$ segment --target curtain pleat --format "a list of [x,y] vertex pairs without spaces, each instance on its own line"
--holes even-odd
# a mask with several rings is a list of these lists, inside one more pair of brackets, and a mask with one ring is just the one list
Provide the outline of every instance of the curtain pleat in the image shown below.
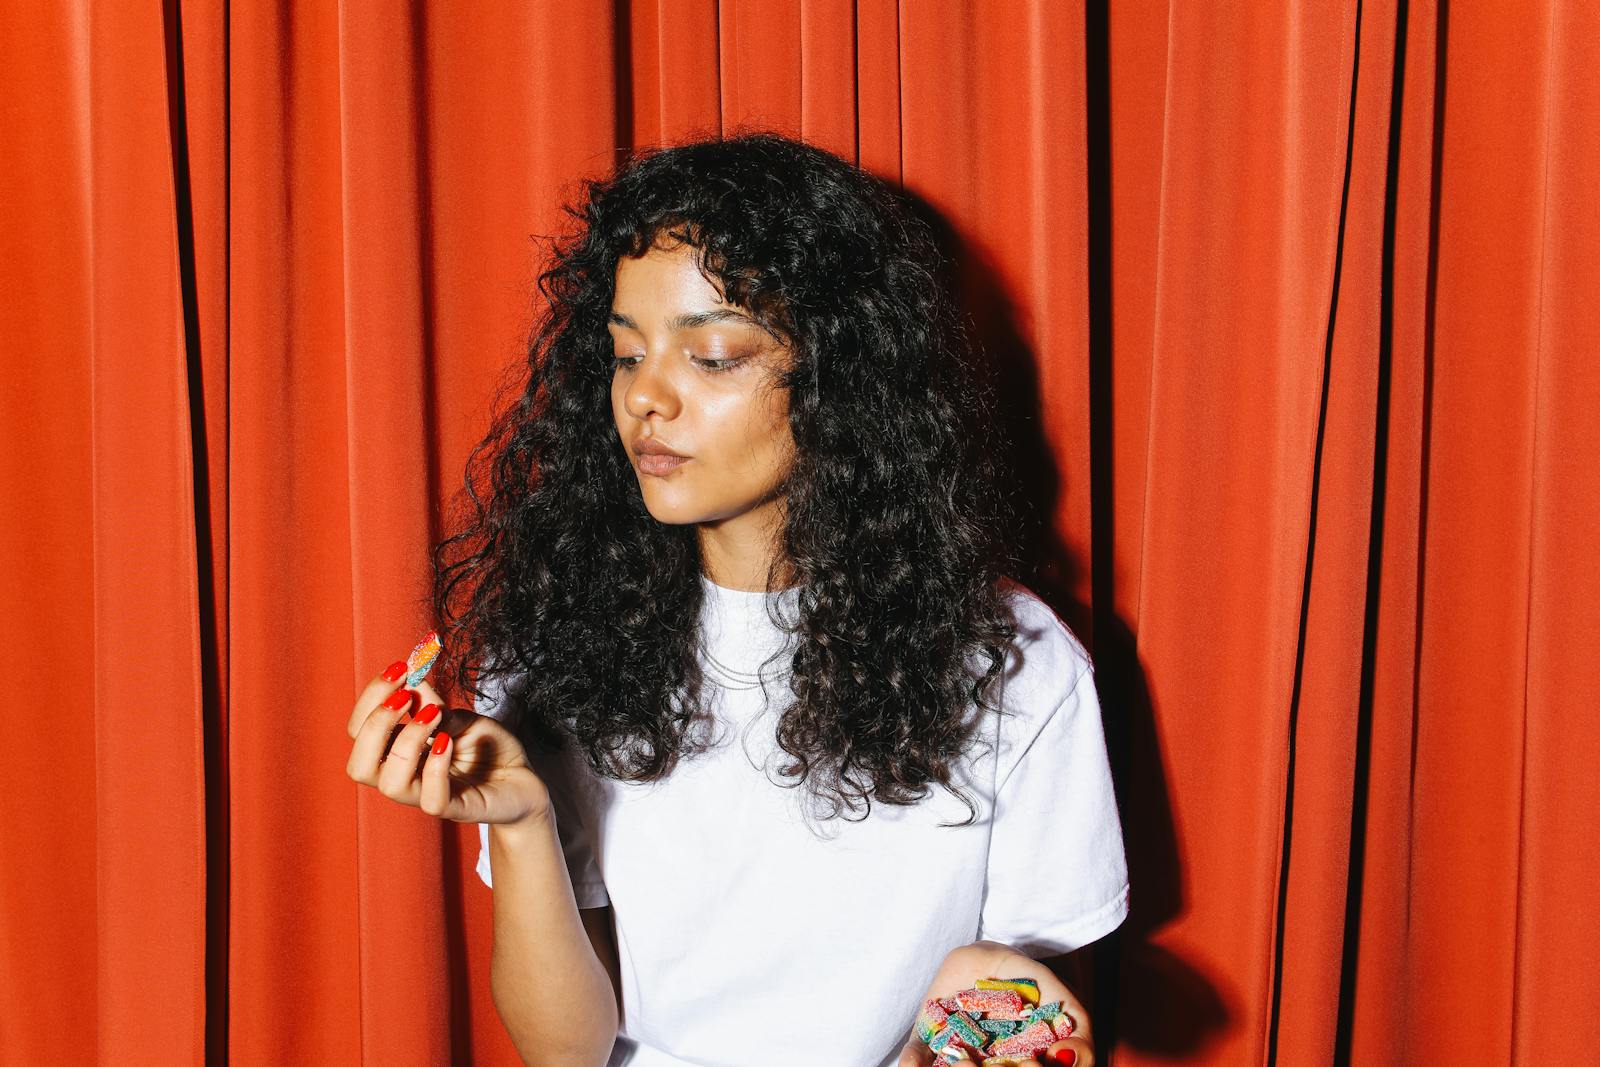
[[[92,766],[95,964],[80,989],[94,989],[94,1009],[79,1016],[106,1059],[137,1058],[140,1050],[161,1047],[167,1033],[203,1034],[206,1006],[206,818],[200,615],[189,364],[180,263],[180,229],[174,185],[175,134],[172,128],[170,42],[164,21],[126,7],[94,7],[76,28],[89,55],[87,173],[79,192],[88,199],[90,293],[87,303],[88,408],[91,473],[84,521],[92,531],[90,599],[84,605],[93,629],[93,746],[73,755]],[[173,1061],[200,1063],[203,1046],[190,1039],[177,1048]],[[168,994],[153,1006],[138,991],[158,989]],[[48,770],[30,784],[54,792]]]
[[1094,949],[1092,1003],[1102,1062],[1121,1064],[1589,1063],[1600,1040],[1595,812],[1600,810],[1600,579],[1592,561],[1600,515],[1600,216],[1592,195],[1600,164],[1600,13],[1573,0],[1495,6],[1385,0],[1210,7],[1150,0],[979,5],[953,0],[552,0],[532,5],[28,3],[0,24],[0,597],[16,689],[0,843],[0,1067],[41,1063],[518,1063],[488,993],[492,897],[473,872],[477,837],[350,784],[343,724],[356,690],[429,627],[427,549],[442,536],[498,387],[524,356],[549,240],[571,225],[561,207],[628,149],[761,127],[801,136],[905,187],[943,234],[1001,408],[1030,570],[1022,575],[1093,649],[1134,885],[1130,919]]
[[1531,482],[1522,662],[1524,689],[1511,703],[1521,717],[1513,975],[1509,999],[1512,1062],[1580,1062],[1600,1046],[1600,1018],[1581,1006],[1595,1001],[1595,948],[1600,945],[1600,910],[1593,907],[1593,877],[1600,868],[1600,838],[1590,830],[1600,806],[1600,777],[1593,770],[1600,748],[1600,717],[1594,714],[1600,671],[1600,577],[1588,562],[1600,524],[1600,390],[1600,318],[1594,250],[1600,247],[1600,215],[1592,192],[1600,164],[1600,86],[1590,73],[1600,65],[1600,22],[1592,8],[1568,4],[1545,12],[1542,111],[1540,278],[1532,368],[1534,383],[1527,475]]
[[[87,29],[79,12],[36,4],[26,19],[0,19],[0,148],[3,159],[30,161],[0,169],[0,482],[0,638],[9,652],[12,707],[42,710],[38,716],[9,717],[8,816],[0,819],[0,1056],[6,1066],[59,1060],[56,1038],[70,1020],[78,1021],[80,1062],[94,1057],[98,997],[96,748],[95,537],[93,515],[93,324],[89,312],[94,285]],[[49,777],[19,772],[44,752],[51,755]],[[18,700],[25,675],[54,676]],[[29,805],[14,784],[25,781],[40,801]]]

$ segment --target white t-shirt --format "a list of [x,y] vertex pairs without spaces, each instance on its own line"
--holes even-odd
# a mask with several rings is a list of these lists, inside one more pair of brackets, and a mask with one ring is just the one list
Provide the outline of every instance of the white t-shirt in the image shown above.
[[[959,761],[955,782],[979,807],[972,826],[939,827],[967,819],[969,809],[937,784],[921,803],[904,808],[874,803],[866,821],[808,818],[807,788],[782,788],[773,725],[789,700],[786,652],[758,676],[758,667],[786,638],[767,616],[768,604],[793,620],[797,590],[773,594],[725,589],[704,578],[707,695],[726,729],[718,748],[683,762],[660,783],[617,782],[591,774],[572,748],[565,759],[529,756],[549,786],[578,908],[612,906],[622,981],[621,1027],[609,1067],[782,1067],[823,1062],[861,1067],[892,1066],[920,1007],[920,998],[948,950],[983,938],[1006,943],[1035,958],[1072,951],[1113,931],[1128,914],[1127,870],[1091,663],[1082,645],[1042,601],[1018,582],[1003,580],[1019,631],[1005,665],[1001,716],[989,715],[984,735],[995,747]],[[487,826],[480,824],[479,876],[492,887]],[[494,715],[498,702],[486,701],[477,710]]]

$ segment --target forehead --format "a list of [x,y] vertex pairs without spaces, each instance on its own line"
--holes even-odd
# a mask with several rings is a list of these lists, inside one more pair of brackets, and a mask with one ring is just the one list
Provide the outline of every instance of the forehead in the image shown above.
[[664,325],[668,331],[688,330],[713,325],[758,327],[758,323],[744,308],[726,302],[714,278],[700,272],[697,250],[685,244],[656,245],[639,257],[621,256],[616,267],[615,288],[609,318],[611,325],[640,330],[642,323]]
[[616,299],[670,295],[695,298],[708,303],[720,302],[720,293],[713,279],[701,272],[698,251],[691,246],[679,243],[666,244],[658,242],[639,256],[622,255],[618,260],[615,269]]

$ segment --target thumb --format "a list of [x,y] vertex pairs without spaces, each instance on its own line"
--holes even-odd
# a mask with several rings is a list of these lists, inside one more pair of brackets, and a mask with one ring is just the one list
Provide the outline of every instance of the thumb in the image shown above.
[[927,1045],[913,1034],[904,1046],[896,1063],[896,1067],[929,1067],[933,1062],[933,1054]]
[[1054,1042],[1042,1053],[1041,1062],[1050,1067],[1094,1067],[1095,1061],[1092,1045],[1085,1038],[1074,1036]]

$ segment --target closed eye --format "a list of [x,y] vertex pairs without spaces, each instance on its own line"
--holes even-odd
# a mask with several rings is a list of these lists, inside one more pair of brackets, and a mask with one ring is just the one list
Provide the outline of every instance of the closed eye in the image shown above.
[[[743,357],[726,359],[708,359],[697,357],[691,357],[691,362],[703,367],[710,373],[718,373],[730,370],[737,364],[743,361]],[[613,356],[611,361],[614,370],[629,370],[636,366],[636,361],[644,358],[639,356]]]

